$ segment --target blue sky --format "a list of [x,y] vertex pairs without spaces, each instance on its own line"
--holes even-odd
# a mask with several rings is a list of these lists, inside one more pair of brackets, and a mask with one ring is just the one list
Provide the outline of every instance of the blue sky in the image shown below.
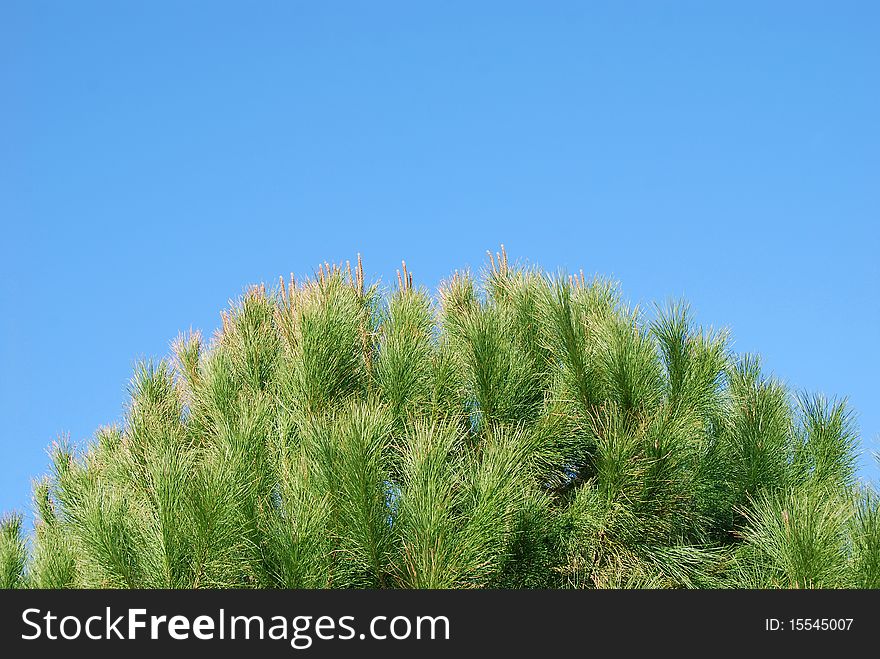
[[[97,426],[121,419],[131,368],[138,357],[164,355],[180,329],[217,327],[220,309],[248,284],[363,254],[369,274],[389,282],[403,257],[418,281],[432,288],[455,267],[480,265],[486,251],[504,242],[512,256],[543,265],[613,275],[633,303],[687,297],[700,323],[730,327],[736,350],[761,352],[766,368],[796,388],[848,397],[857,412],[864,444],[875,451],[880,441],[880,269],[877,256],[880,245],[880,5],[873,2],[422,3],[356,2],[50,2],[5,0],[0,7],[0,410],[0,510],[28,507],[31,478],[47,468],[46,446],[61,433],[86,442]],[[876,480],[879,471],[866,460],[862,473]]]

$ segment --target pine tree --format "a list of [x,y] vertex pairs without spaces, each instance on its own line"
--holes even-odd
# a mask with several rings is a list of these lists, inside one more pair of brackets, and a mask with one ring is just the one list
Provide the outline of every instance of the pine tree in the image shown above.
[[360,258],[355,268],[324,264],[311,279],[251,288],[222,315],[222,326],[208,342],[195,332],[177,338],[170,358],[136,367],[123,426],[102,428],[81,450],[63,442],[53,446],[51,473],[34,485],[35,530],[26,541],[20,517],[6,517],[0,526],[0,587],[253,588],[676,588],[880,588],[880,497],[855,480],[858,439],[847,404],[819,396],[794,396],[779,381],[764,374],[756,357],[732,352],[727,334],[695,326],[686,305],[674,303],[647,313],[625,304],[615,283],[510,264],[502,247],[479,276],[459,271],[442,285],[436,299],[415,285],[404,263],[393,291],[367,286]]

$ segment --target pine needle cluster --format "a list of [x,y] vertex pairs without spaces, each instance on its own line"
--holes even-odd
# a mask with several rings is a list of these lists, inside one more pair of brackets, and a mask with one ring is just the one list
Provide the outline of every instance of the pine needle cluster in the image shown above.
[[99,429],[93,441],[79,450],[64,442],[53,446],[51,472],[34,486],[35,532],[26,538],[19,516],[7,516],[0,525],[0,587],[73,588],[880,588],[880,501],[855,479],[858,440],[851,412],[843,402],[793,393],[763,372],[755,356],[734,354],[727,333],[697,327],[685,304],[673,303],[647,313],[625,304],[615,283],[510,264],[502,247],[479,275],[457,271],[434,296],[415,286],[405,264],[392,291],[366,285],[360,258],[356,267],[324,264],[311,279],[251,288],[222,315],[222,326],[208,342],[195,332],[177,338],[170,358],[137,366],[123,425]]

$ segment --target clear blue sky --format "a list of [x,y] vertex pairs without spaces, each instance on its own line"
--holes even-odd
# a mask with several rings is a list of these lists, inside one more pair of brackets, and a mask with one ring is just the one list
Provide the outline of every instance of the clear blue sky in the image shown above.
[[850,397],[867,447],[876,451],[880,434],[880,249],[880,4],[873,2],[433,2],[50,2],[4,0],[0,16],[0,511],[28,506],[31,478],[47,468],[46,447],[61,432],[85,442],[98,425],[120,420],[134,359],[167,354],[169,340],[189,326],[213,331],[221,308],[248,284],[363,253],[369,274],[389,280],[403,257],[419,281],[432,288],[456,266],[480,265],[486,250],[504,243],[512,255],[554,269],[559,266],[615,276],[633,303],[685,296],[703,324],[730,326],[737,350],[762,352],[766,368],[796,388]]

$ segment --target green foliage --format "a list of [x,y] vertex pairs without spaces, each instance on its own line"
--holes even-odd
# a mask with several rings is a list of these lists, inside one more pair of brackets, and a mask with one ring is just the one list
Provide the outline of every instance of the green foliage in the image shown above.
[[17,516],[10,516],[0,520],[0,588],[9,589],[24,586],[24,571],[27,558],[27,553],[21,531],[21,518]]
[[862,588],[880,588],[880,498],[873,491],[865,491],[857,500],[856,508],[848,532],[852,540],[852,559],[850,563],[850,572],[852,579],[851,587]]
[[744,513],[746,525],[742,533],[745,543],[740,549],[738,558],[745,583],[757,587],[803,588],[825,588],[848,585],[847,537],[846,528],[854,507],[841,492],[830,491],[820,483],[811,483],[773,493],[764,491]]
[[460,271],[443,283],[436,298],[415,286],[405,264],[393,291],[366,285],[362,267],[322,265],[312,280],[251,288],[222,315],[222,325],[208,342],[194,331],[175,340],[172,358],[137,366],[123,424],[98,430],[93,442],[77,450],[65,442],[53,446],[51,474],[34,485],[34,534],[26,540],[19,516],[0,522],[0,583],[1,587],[240,588],[737,588],[880,588],[880,506],[876,492],[855,482],[858,439],[851,412],[843,401],[790,393],[779,381],[762,373],[757,357],[733,355],[725,333],[695,326],[686,304],[672,302],[649,315],[625,305],[615,284],[510,264],[502,248],[479,276]]

